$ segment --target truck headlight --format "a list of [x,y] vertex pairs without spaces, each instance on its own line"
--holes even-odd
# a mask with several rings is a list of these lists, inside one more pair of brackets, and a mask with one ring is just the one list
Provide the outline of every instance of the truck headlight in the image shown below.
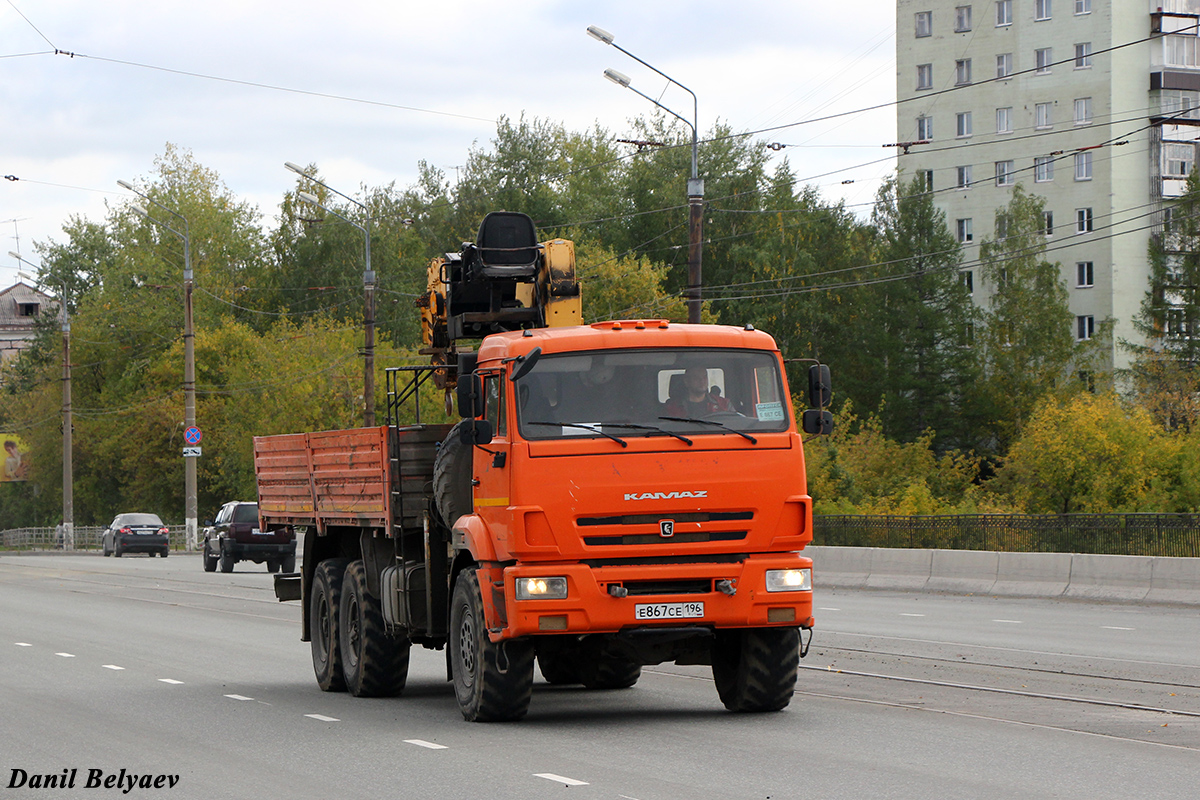
[[516,600],[542,599],[565,599],[567,595],[567,579],[563,577],[521,577],[516,580]]
[[810,591],[812,588],[811,569],[807,568],[798,569],[766,570],[766,587],[768,592],[803,591]]

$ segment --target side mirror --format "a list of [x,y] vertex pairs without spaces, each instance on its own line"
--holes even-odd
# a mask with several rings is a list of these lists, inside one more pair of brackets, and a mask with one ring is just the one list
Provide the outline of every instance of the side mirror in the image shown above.
[[528,373],[537,362],[541,355],[542,351],[540,346],[534,348],[527,354],[518,358],[518,365],[512,372],[510,379],[514,383]]
[[802,429],[804,433],[816,435],[827,435],[832,433],[833,429],[833,418],[830,411],[819,409],[809,409],[804,412],[802,416]]
[[211,519],[206,519],[203,524],[210,527],[214,525],[214,521]]
[[487,419],[471,419],[461,428],[460,433],[462,443],[468,446],[486,445],[492,441],[494,434],[492,425]]
[[481,377],[471,371],[470,373],[460,373],[456,388],[458,403],[459,415],[465,419],[473,418],[481,415],[484,411],[483,404],[482,381]]
[[813,409],[825,409],[832,401],[832,392],[830,372],[828,365],[817,364],[810,367],[808,374],[808,393],[809,397],[808,404]]

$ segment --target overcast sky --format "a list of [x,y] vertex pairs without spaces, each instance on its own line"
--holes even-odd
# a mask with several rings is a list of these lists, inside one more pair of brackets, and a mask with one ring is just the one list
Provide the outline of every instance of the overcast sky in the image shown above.
[[[628,119],[654,110],[649,102],[601,77],[607,66],[629,75],[637,88],[690,118],[691,98],[618,51],[586,36],[591,23],[612,32],[618,44],[692,89],[698,97],[701,134],[719,119],[739,131],[758,131],[894,100],[894,0],[774,0],[611,0],[599,4],[565,0],[421,0],[288,0],[0,0],[0,174],[20,180],[0,180],[0,288],[17,280],[13,249],[36,261],[33,242],[63,241],[62,226],[72,214],[102,220],[106,205],[129,197],[115,182],[146,177],[168,141],[188,150],[240,197],[257,205],[269,226],[294,178],[282,162],[317,163],[326,182],[351,195],[364,185],[412,184],[421,159],[443,169],[452,181],[473,143],[486,147],[500,116],[548,118],[579,131],[598,123],[618,138],[628,133]],[[867,204],[894,161],[862,165],[891,155],[880,146],[895,139],[894,110],[886,109],[761,133],[761,139],[788,145],[772,157],[789,159],[797,176],[819,186],[828,198]]]

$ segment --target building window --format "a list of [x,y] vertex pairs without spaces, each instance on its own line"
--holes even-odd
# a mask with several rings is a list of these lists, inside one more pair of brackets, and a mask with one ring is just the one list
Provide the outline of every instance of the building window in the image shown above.
[[1085,391],[1094,394],[1096,389],[1095,382],[1095,377],[1092,372],[1083,370],[1079,371],[1077,376]]
[[1091,13],[1091,0],[1074,0],[1074,11],[1075,15],[1079,15]]
[[968,137],[972,135],[972,112],[961,112],[956,114],[956,137]]
[[933,84],[932,71],[932,64],[922,64],[917,66],[917,81],[916,90],[931,89]]
[[1187,178],[1192,171],[1195,160],[1195,148],[1194,144],[1170,143],[1165,143],[1163,147],[1165,164],[1164,174],[1170,177]]
[[1080,125],[1092,124],[1092,97],[1074,99],[1074,125]]
[[1085,42],[1075,44],[1075,69],[1090,68],[1092,65],[1092,46],[1090,42]]
[[1047,74],[1051,72],[1051,66],[1053,61],[1052,52],[1052,48],[1043,48],[1035,50],[1036,70],[1036,74]]
[[1009,226],[1009,218],[1007,214],[1003,213],[997,213],[994,221],[996,240],[1001,241],[1007,238]]
[[973,294],[973,270],[965,270],[960,273],[961,275],[962,283],[965,289],[968,294]]
[[1084,341],[1092,339],[1094,334],[1094,316],[1090,315],[1077,316],[1077,341]]
[[963,85],[971,83],[971,59],[956,60],[956,85]]
[[1080,233],[1093,232],[1093,212],[1092,208],[1081,208],[1076,210],[1076,232]]
[[1163,36],[1164,60],[1166,66],[1195,67],[1199,66],[1197,50],[1198,37],[1194,34],[1176,34]]
[[1083,152],[1074,154],[1075,176],[1075,181],[1088,181],[1092,179],[1092,152]]
[[1084,262],[1077,262],[1077,288],[1085,288],[1094,286],[1094,264],[1090,261]]
[[932,140],[933,136],[932,131],[932,117],[924,116],[917,118],[917,139],[921,141],[927,141]]
[[1012,0],[997,0],[996,5],[996,27],[1012,25]]
[[34,317],[38,316],[39,308],[39,304],[35,302],[18,302],[18,317]]
[[1053,235],[1054,231],[1054,219],[1052,211],[1043,211],[1043,224],[1042,231],[1043,235],[1049,237]]
[[1035,106],[1035,129],[1046,129],[1052,127],[1052,103],[1037,103]]
[[932,11],[924,11],[915,13],[915,34],[917,38],[927,37],[931,36],[932,28]]
[[971,18],[972,7],[969,5],[956,7],[955,16],[955,32],[965,32],[970,31],[972,27]]
[[1012,107],[996,108],[996,133],[1000,134],[1013,132],[1012,119]]
[[997,186],[1011,186],[1014,182],[1014,162],[1010,160],[995,162],[995,177]]
[[957,176],[957,188],[968,189],[971,187],[972,168],[969,164],[965,166],[960,166],[956,168]]
[[956,219],[956,228],[957,238],[960,243],[969,243],[973,241],[972,218]]
[[1013,72],[1013,59],[1011,53],[1006,53],[996,55],[996,78],[1005,78],[1011,76]]
[[1035,0],[1035,20],[1050,20],[1052,15],[1051,0]]
[[1053,181],[1054,175],[1054,158],[1049,156],[1035,157],[1034,162],[1034,174],[1035,182],[1041,183]]

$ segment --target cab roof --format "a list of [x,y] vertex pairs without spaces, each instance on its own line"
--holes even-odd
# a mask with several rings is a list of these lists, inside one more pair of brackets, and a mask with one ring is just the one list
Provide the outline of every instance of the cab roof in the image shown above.
[[618,348],[731,348],[778,351],[773,337],[750,326],[738,327],[721,325],[672,323],[666,319],[595,322],[588,325],[538,329],[492,334],[483,340],[478,351],[478,359],[481,364],[487,361],[524,355],[537,346],[546,354]]

